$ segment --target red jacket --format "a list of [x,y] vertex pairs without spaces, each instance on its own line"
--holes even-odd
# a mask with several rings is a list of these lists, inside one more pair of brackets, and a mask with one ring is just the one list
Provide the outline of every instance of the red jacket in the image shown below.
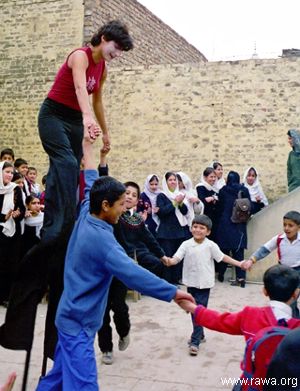
[[[253,336],[260,330],[263,328],[271,326],[278,326],[278,322],[275,317],[271,308],[272,307],[245,307],[242,311],[235,313],[226,312],[224,313],[220,313],[216,311],[208,309],[200,305],[197,308],[194,316],[196,324],[203,326],[212,330],[234,335],[244,335],[246,341]],[[293,318],[287,321],[288,328],[293,329],[300,326],[300,319],[295,319]],[[243,383],[242,390],[245,391],[249,389],[249,385]],[[246,377],[242,374],[241,379]]]
[[[234,335],[244,335],[246,340],[256,334],[262,328],[270,326],[277,326],[278,324],[271,307],[245,307],[242,311],[235,313],[226,312],[222,313],[206,308],[202,306],[198,306],[195,312],[195,323],[212,330]],[[290,329],[300,327],[300,319],[292,319],[287,322]]]

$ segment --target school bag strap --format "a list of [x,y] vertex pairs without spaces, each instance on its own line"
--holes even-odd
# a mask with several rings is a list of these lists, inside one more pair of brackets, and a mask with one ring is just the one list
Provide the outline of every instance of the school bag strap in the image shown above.
[[281,263],[281,255],[280,244],[283,238],[281,234],[280,233],[277,237],[276,244],[277,244],[277,248],[278,262]]

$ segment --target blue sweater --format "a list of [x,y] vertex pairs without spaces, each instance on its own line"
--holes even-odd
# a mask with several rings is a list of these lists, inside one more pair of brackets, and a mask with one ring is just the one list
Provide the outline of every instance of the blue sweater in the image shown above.
[[89,212],[89,194],[92,184],[98,177],[97,172],[93,170],[85,170],[85,177],[86,184],[85,191],[85,199],[82,204],[80,214],[71,236],[68,247],[66,256],[64,278],[64,290],[59,303],[56,318],[56,325],[59,330],[73,336],[77,336],[82,329],[91,337],[101,328],[103,317],[106,307],[109,288],[113,275],[126,285],[147,295],[166,301],[171,301],[176,293],[176,287],[157,277],[145,269],[134,263],[132,259],[128,257],[123,249],[116,240],[113,234],[112,226],[100,219],[92,216]]

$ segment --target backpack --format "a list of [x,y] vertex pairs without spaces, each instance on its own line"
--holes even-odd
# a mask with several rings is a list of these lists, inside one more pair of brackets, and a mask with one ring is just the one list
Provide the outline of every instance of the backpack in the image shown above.
[[232,210],[231,221],[234,223],[245,223],[249,220],[251,213],[251,201],[247,198],[242,198],[242,191],[238,191],[238,197],[234,202],[233,208]]
[[267,381],[266,376],[267,370],[273,355],[275,352],[278,345],[281,341],[290,331],[289,327],[275,326],[268,326],[258,331],[253,337],[248,339],[245,350],[242,366],[243,372],[240,383],[240,390],[257,391],[263,390],[264,380]]

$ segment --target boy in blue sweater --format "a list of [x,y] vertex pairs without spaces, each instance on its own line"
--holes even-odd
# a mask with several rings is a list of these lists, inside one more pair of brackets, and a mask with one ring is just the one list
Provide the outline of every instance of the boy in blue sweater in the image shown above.
[[94,348],[95,333],[100,329],[106,306],[109,288],[113,275],[119,279],[125,284],[142,293],[168,302],[173,299],[179,306],[183,298],[195,302],[190,294],[180,290],[136,264],[126,254],[113,235],[112,224],[116,223],[125,209],[125,186],[111,177],[98,178],[95,164],[93,159],[92,142],[87,136],[83,141],[83,149],[85,160],[85,198],[82,205],[79,217],[71,236],[66,255],[64,279],[64,290],[56,313],[56,326],[58,330],[58,342],[56,348],[53,368],[46,376],[41,379],[37,388],[38,391],[77,391],[98,391],[97,372]]

